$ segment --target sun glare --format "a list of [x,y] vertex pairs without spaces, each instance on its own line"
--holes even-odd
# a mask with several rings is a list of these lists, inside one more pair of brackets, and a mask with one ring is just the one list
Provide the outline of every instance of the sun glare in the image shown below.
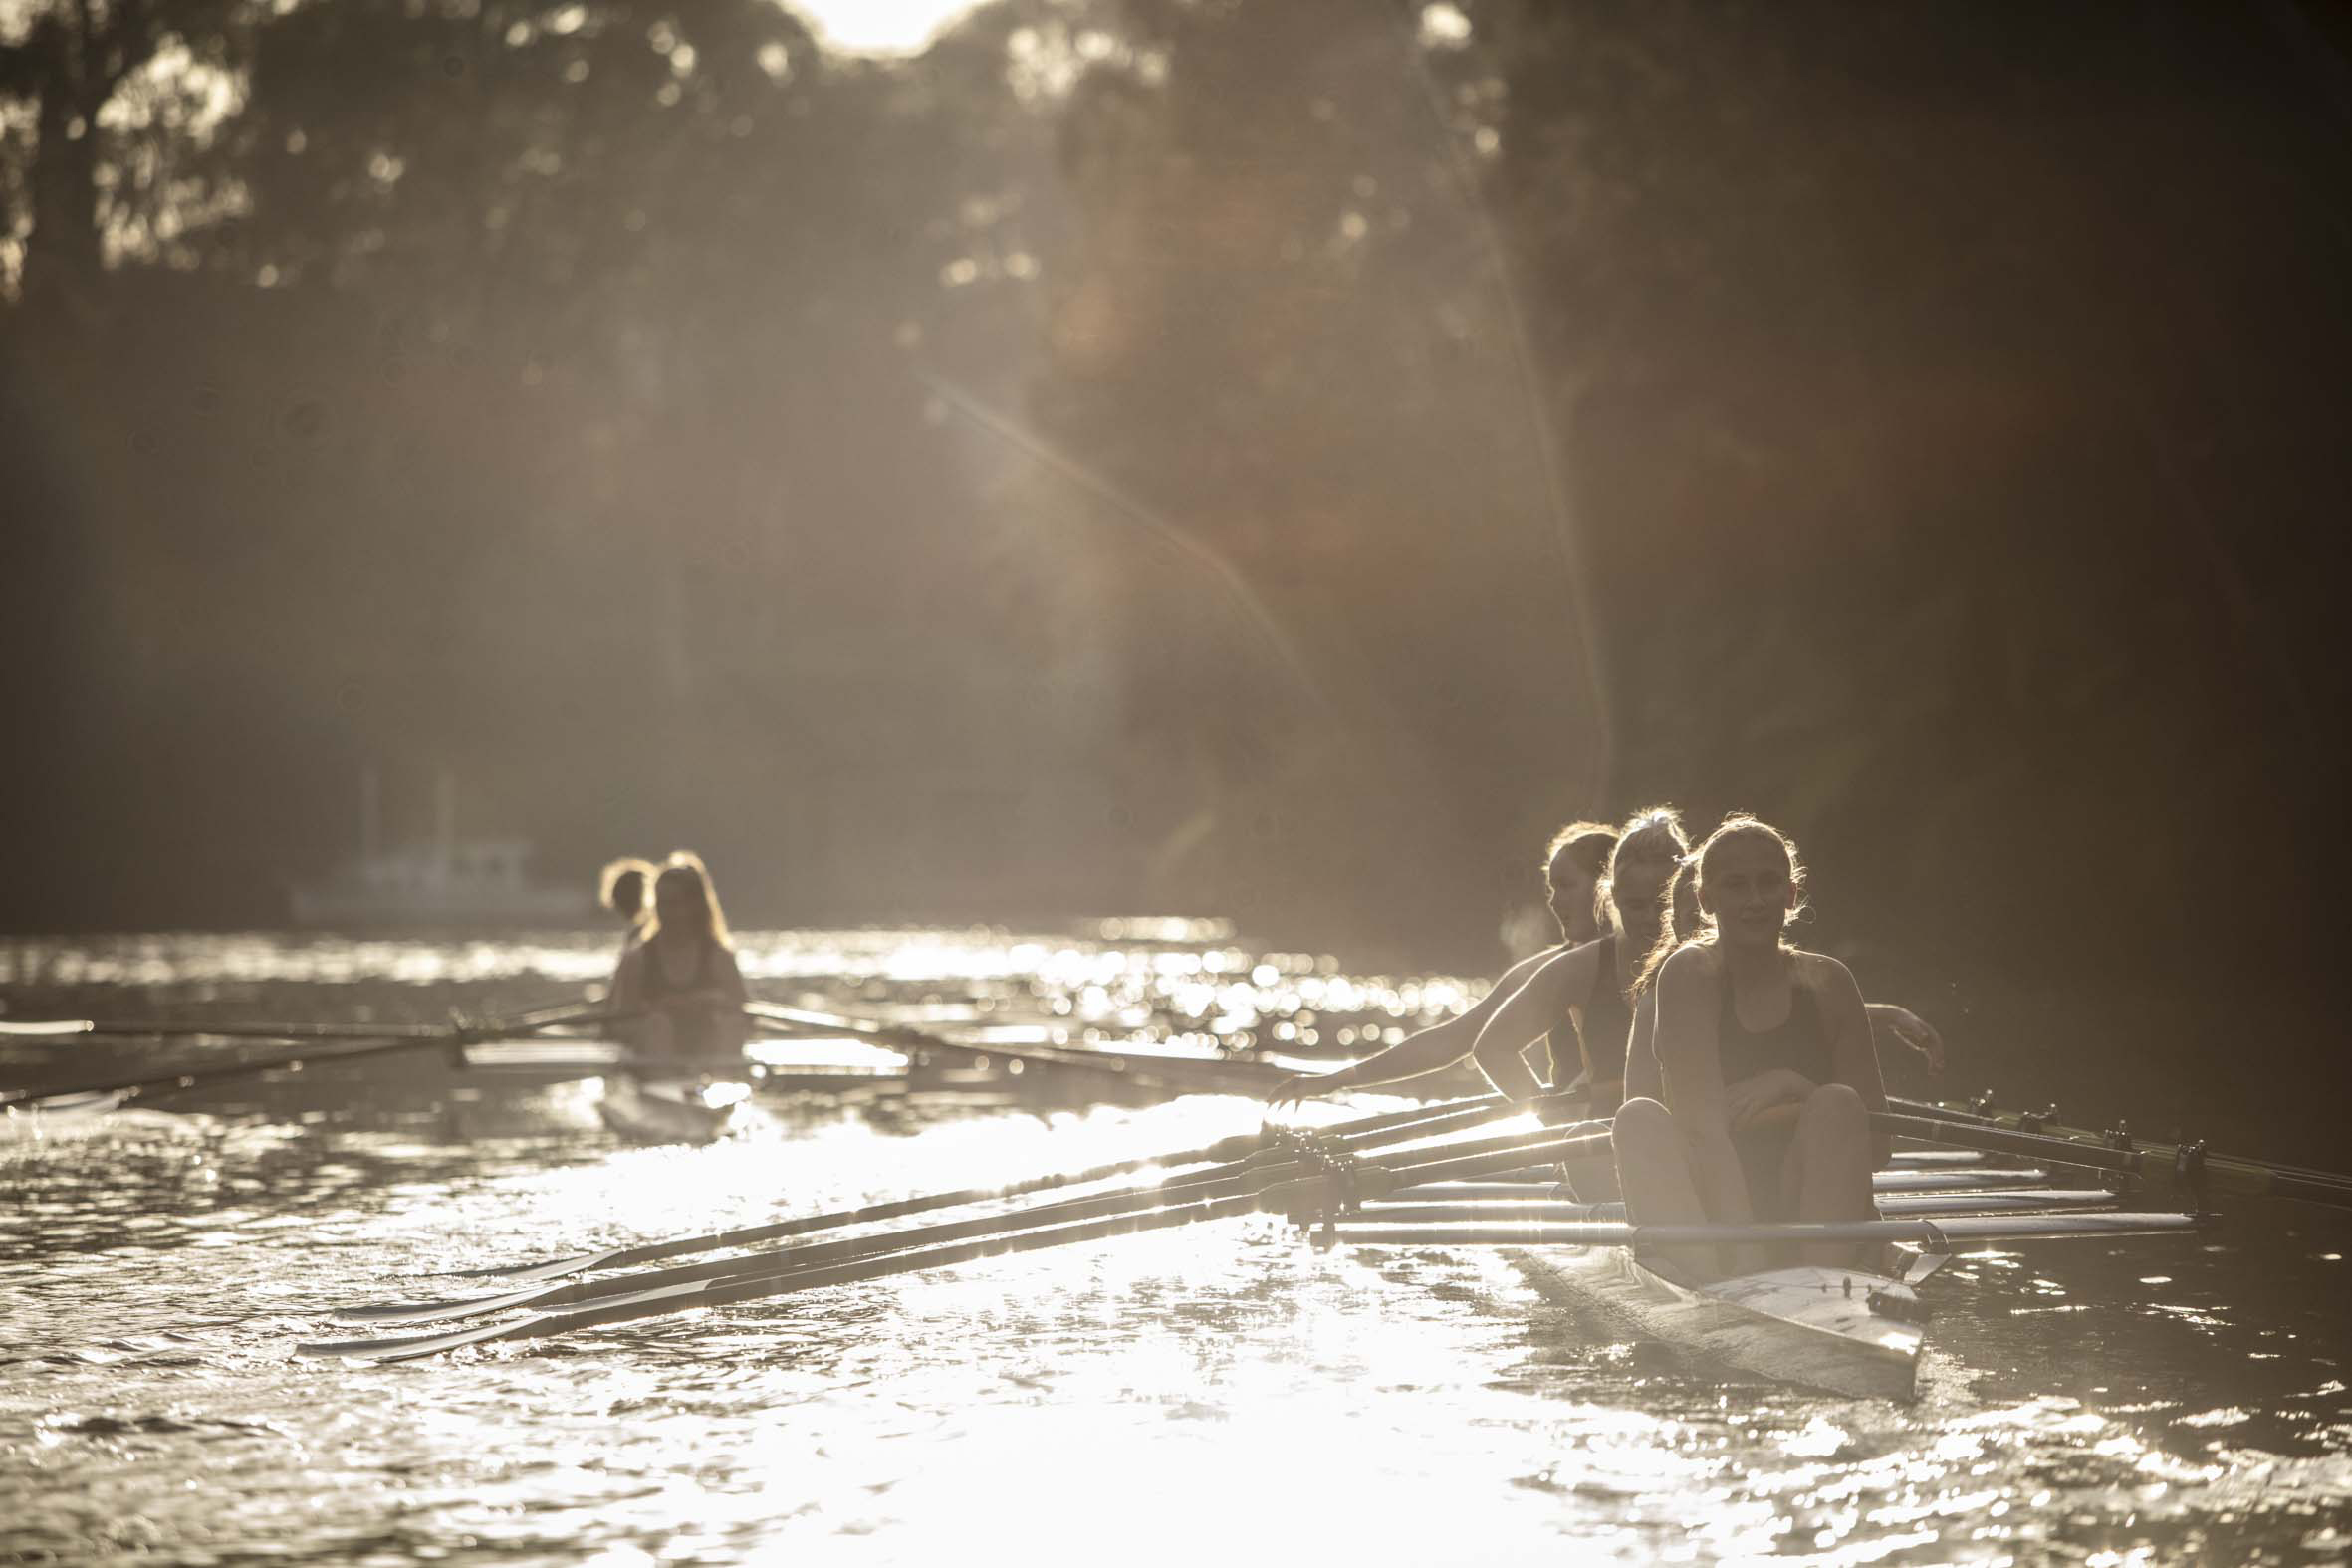
[[795,0],[789,7],[806,20],[826,49],[842,54],[876,56],[918,55],[939,31],[973,7],[969,0]]

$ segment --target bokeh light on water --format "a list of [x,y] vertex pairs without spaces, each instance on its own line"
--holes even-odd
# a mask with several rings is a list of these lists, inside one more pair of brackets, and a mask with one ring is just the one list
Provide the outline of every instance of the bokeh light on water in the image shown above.
[[[438,1271],[757,1223],[774,1217],[1196,1146],[1259,1124],[1256,1102],[1218,1095],[1147,1107],[869,1095],[768,1098],[732,1138],[707,1149],[619,1147],[597,1128],[592,1083],[472,1084],[393,1064],[181,1103],[167,1099],[0,1149],[0,1557],[67,1560],[649,1561],[944,1561],[973,1555],[1158,1563],[1306,1552],[1358,1561],[2340,1562],[2352,1489],[2344,1217],[2250,1208],[2199,1238],[1981,1249],[1941,1276],[1920,1404],[1898,1409],[1723,1380],[1535,1292],[1506,1255],[1407,1248],[1319,1252],[1266,1217],[1164,1232],[381,1368],[294,1358],[335,1304],[450,1294]],[[1056,1018],[1115,1035],[1136,1011],[1172,1033],[1242,1008],[1270,1027],[1345,998],[1353,1029],[1412,1023],[1405,997],[1443,1004],[1458,983],[1363,976],[1202,944],[945,931],[747,936],[747,965],[770,996],[812,987],[846,1009]],[[17,945],[10,1010],[232,1017],[266,1001],[281,1018],[433,1017],[453,996],[480,1012],[536,1004],[602,973],[604,949],[589,941],[346,944],[258,937]],[[1323,1121],[1392,1103],[1368,1098],[1306,1112]]]

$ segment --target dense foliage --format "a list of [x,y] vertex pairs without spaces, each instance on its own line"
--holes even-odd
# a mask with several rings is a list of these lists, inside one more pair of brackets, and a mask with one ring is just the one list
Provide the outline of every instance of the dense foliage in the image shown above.
[[107,0],[37,6],[0,48],[0,392],[12,558],[3,606],[19,736],[0,916],[15,926],[274,919],[278,883],[347,849],[357,769],[382,767],[396,804],[453,767],[471,825],[529,832],[557,865],[692,841],[754,919],[820,920],[1173,907],[1234,915],[1274,940],[1368,944],[1482,965],[1555,821],[1660,799],[1780,819],[1814,853],[1824,938],[1920,985],[2011,981],[2193,999],[2207,1019],[2322,969],[2345,678],[2327,646],[2351,485],[2345,61],[2329,15],[2300,7],[1643,3],[1000,0],[905,62],[843,61],[771,3]]

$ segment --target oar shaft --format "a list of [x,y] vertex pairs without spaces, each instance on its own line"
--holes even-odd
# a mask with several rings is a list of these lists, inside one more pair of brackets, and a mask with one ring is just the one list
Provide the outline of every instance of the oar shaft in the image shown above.
[[1244,1215],[1256,1207],[1253,1196],[1242,1195],[1052,1229],[992,1237],[880,1258],[861,1259],[789,1273],[757,1273],[699,1284],[658,1287],[578,1310],[528,1318],[516,1323],[454,1334],[371,1341],[329,1342],[300,1346],[305,1353],[402,1359],[468,1344],[537,1338],[703,1307],[716,1307],[816,1288],[922,1271],[957,1263]]
[[[2089,1168],[2118,1171],[2146,1178],[2169,1180],[2174,1176],[2182,1153],[2176,1146],[2154,1143],[2122,1148],[2044,1133],[2028,1133],[1983,1123],[1881,1113],[1873,1117],[1873,1126],[1888,1133],[1998,1153],[2022,1154]],[[2225,1155],[2203,1154],[2198,1157],[2199,1177],[2212,1192],[2250,1197],[2288,1197],[2339,1207],[2352,1207],[2352,1178],[2319,1173],[2284,1172],[2260,1162]]]
[[1264,1063],[1131,1053],[1091,1047],[1016,1046],[957,1041],[924,1029],[755,1002],[745,1008],[746,1014],[758,1021],[834,1033],[844,1033],[902,1050],[931,1051],[968,1058],[986,1057],[1085,1071],[1179,1089],[1192,1089],[1211,1079],[1249,1091],[1266,1086],[1285,1076],[1280,1069]]
[[[461,1277],[500,1278],[521,1282],[550,1280],[585,1270],[626,1267],[706,1251],[757,1244],[821,1231],[1048,1191],[1153,1168],[1176,1169],[1210,1163],[1233,1167],[1246,1160],[1271,1158],[1262,1133],[1237,1135],[1200,1148],[1040,1177],[998,1188],[961,1190],[906,1198],[700,1235],[502,1268],[457,1271]],[[1321,1129],[1318,1135],[1360,1149],[1415,1138],[1511,1113],[1513,1108],[1492,1096],[1367,1117]],[[1225,1169],[1175,1179],[1177,1183],[1208,1181],[1234,1173]],[[1132,1190],[1160,1192],[1175,1184],[1163,1182]]]
[[[444,1027],[420,1033],[398,1030],[332,1044],[316,1050],[304,1050],[211,1065],[192,1064],[175,1071],[147,1071],[91,1082],[0,1091],[0,1107],[30,1103],[51,1098],[153,1088],[186,1087],[314,1065],[325,1065],[404,1050],[458,1044],[501,1035],[538,1032],[582,1019],[554,1018],[519,1025],[503,1020]],[[600,1013],[599,1020],[617,1020],[622,1014]]]
[[[1111,1217],[1243,1193],[1258,1195],[1265,1207],[1303,1214],[1336,1206],[1350,1195],[1358,1181],[1369,1194],[1420,1181],[1419,1171],[1433,1164],[1428,1158],[1399,1160],[1389,1168],[1367,1162],[1342,1176],[1278,1149],[1235,1162],[1149,1184],[998,1214],[929,1225],[881,1234],[800,1245],[754,1258],[729,1258],[474,1300],[357,1309],[346,1315],[389,1320],[436,1320],[519,1306],[542,1308],[725,1276],[806,1269],[862,1257]],[[781,1239],[806,1221],[789,1221],[681,1242],[662,1243],[585,1259],[583,1266],[619,1267],[695,1252]],[[1505,1146],[1481,1156],[1435,1162],[1443,1170],[1525,1161],[1531,1141],[1546,1149],[1571,1143],[1549,1129],[1486,1142]],[[895,1218],[874,1211],[892,1206],[868,1206],[868,1219]]]
[[346,1317],[397,1321],[439,1320],[520,1307],[540,1310],[716,1278],[795,1273],[876,1255],[905,1252],[992,1235],[1042,1230],[1235,1196],[1269,1208],[1285,1208],[1314,1177],[1313,1166],[1288,1161],[1259,1167],[1227,1166],[1162,1183],[1039,1206],[1009,1214],[996,1214],[837,1240],[804,1244],[754,1256],[726,1258],[471,1300],[357,1309],[346,1312]]
[[1730,1243],[1832,1243],[1890,1241],[1939,1246],[1950,1239],[2052,1239],[2174,1232],[2196,1229],[2198,1217],[2182,1214],[2063,1213],[2050,1215],[1973,1216],[1942,1221],[1906,1220],[1739,1225],[1645,1225],[1607,1222],[1459,1225],[1391,1225],[1342,1219],[1335,1228],[1336,1240],[1361,1244],[1664,1246]]
[[[961,1190],[873,1204],[854,1209],[808,1216],[706,1235],[652,1243],[567,1260],[559,1272],[540,1272],[555,1265],[508,1271],[509,1278],[530,1274],[550,1278],[587,1268],[614,1269],[707,1251],[754,1245],[822,1231],[903,1218],[938,1210],[1017,1197],[1161,1166],[1181,1167],[1217,1157],[1218,1145],[1161,1159],[1131,1160],[991,1188]],[[1157,1191],[1157,1184],[1150,1188],[1128,1189],[1127,1193]]]

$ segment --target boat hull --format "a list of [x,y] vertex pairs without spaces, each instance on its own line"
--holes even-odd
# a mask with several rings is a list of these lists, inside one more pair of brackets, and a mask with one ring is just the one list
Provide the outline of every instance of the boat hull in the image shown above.
[[1697,1285],[1675,1279],[1619,1247],[1549,1247],[1517,1252],[1515,1258],[1539,1291],[1549,1295],[1571,1295],[1625,1321],[1640,1335],[1667,1342],[1699,1358],[1764,1379],[1794,1384],[1848,1397],[1908,1401],[1916,1397],[1916,1368],[1924,1336],[1918,1322],[1882,1311],[1872,1301],[1917,1304],[1907,1285],[1867,1270],[1800,1266],[1762,1271]]
[[621,1072],[605,1079],[603,1095],[597,1106],[599,1116],[611,1131],[633,1142],[655,1144],[712,1142],[725,1134],[733,1119],[737,1101],[731,1098],[713,1106],[704,1099],[707,1079],[643,1078]]

